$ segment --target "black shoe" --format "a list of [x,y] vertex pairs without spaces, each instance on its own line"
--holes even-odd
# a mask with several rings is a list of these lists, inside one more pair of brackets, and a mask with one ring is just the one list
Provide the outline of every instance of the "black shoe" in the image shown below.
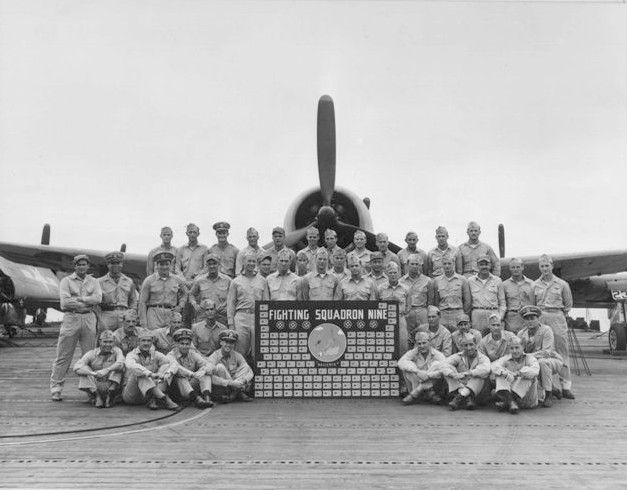
[[541,404],[542,408],[548,408],[553,406],[553,395],[551,391],[546,391],[545,393],[545,397]]
[[181,407],[170,399],[167,395],[161,399],[159,403],[163,406],[162,407],[168,410],[177,411],[181,409]]
[[158,406],[155,398],[152,398],[148,401],[147,406],[150,410],[158,410],[159,408]]
[[516,401],[512,400],[510,404],[509,411],[510,414],[518,414],[519,410],[519,407]]
[[416,400],[413,398],[411,394],[409,394],[402,399],[402,404],[407,406],[410,405],[414,404]]
[[249,397],[246,393],[242,392],[239,395],[238,399],[243,402],[252,402],[253,400],[253,398]]
[[197,396],[195,400],[195,404],[197,408],[204,409],[209,407],[208,403],[206,401],[203,397],[199,396]]
[[475,410],[476,408],[476,404],[473,398],[469,396],[468,398],[467,396],[467,400],[465,408],[467,410]]
[[565,389],[563,390],[562,391],[562,397],[565,399],[569,399],[574,400],[575,398],[575,397],[571,390]]
[[51,394],[51,397],[52,401],[60,402],[63,398],[62,397],[61,392],[55,392]]
[[466,401],[465,397],[464,397],[460,395],[458,393],[448,405],[450,410],[453,411],[457,410],[465,405]]
[[562,398],[562,391],[558,389],[553,389],[552,391],[553,395],[557,400],[561,400]]
[[100,393],[97,393],[95,397],[95,401],[94,406],[97,408],[104,408],[104,402]]

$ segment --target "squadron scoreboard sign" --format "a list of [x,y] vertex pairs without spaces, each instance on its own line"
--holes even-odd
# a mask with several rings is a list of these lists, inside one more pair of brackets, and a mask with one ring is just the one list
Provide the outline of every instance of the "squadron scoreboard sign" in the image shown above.
[[256,303],[256,315],[255,348],[257,373],[255,377],[255,398],[341,398],[364,397],[393,397],[399,394],[399,378],[396,368],[398,356],[398,305],[392,302],[378,301],[337,302],[329,301],[264,301]]

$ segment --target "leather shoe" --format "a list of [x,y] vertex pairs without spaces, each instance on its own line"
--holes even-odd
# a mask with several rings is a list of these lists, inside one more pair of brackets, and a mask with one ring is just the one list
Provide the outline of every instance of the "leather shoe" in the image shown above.
[[95,401],[94,406],[97,408],[103,408],[104,406],[104,402],[100,393],[97,393],[95,399]]
[[153,398],[152,397],[148,403],[147,402],[147,407],[151,410],[158,410],[159,408],[155,399]]
[[251,402],[254,400],[242,391],[239,396],[239,400],[243,402]]
[[180,406],[174,402],[166,395],[165,397],[160,400],[164,409],[175,411],[180,409]]
[[453,398],[453,400],[448,404],[450,410],[454,411],[460,408],[464,405],[465,405],[465,398],[458,394]]
[[565,399],[569,399],[574,400],[575,398],[575,397],[571,390],[565,389],[563,390],[562,391],[562,397]]
[[408,405],[413,405],[416,400],[411,396],[413,395],[409,394],[402,399],[402,404],[407,406]]
[[553,395],[551,391],[546,391],[545,393],[545,397],[541,404],[542,407],[547,408],[552,407],[553,405]]
[[61,392],[55,392],[51,394],[51,397],[52,401],[62,401],[62,397]]
[[518,414],[519,410],[519,407],[516,401],[512,400],[510,403],[509,412],[511,414]]
[[467,400],[465,408],[467,410],[475,410],[476,408],[476,404],[474,400],[470,397],[468,397]]

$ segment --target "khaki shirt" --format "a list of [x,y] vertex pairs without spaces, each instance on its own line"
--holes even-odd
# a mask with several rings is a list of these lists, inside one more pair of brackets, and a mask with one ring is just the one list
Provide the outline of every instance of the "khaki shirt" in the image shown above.
[[102,300],[101,304],[116,307],[122,307],[136,310],[138,303],[138,293],[132,280],[127,276],[122,274],[116,283],[109,273],[98,279],[102,292]]
[[267,281],[259,274],[255,274],[254,276],[240,275],[233,279],[229,288],[227,300],[227,313],[228,323],[230,326],[234,324],[234,317],[236,312],[241,310],[254,311],[256,301],[269,300],[269,295]]
[[362,273],[365,274],[369,273],[371,271],[370,264],[370,257],[372,252],[364,248],[361,252],[355,249],[347,253],[347,262],[352,256],[358,259],[362,267]]
[[316,253],[319,247],[317,245],[315,249],[313,249],[308,246],[302,250],[304,252],[308,259],[308,271],[311,272],[316,270]]
[[139,327],[135,327],[132,333],[129,335],[126,334],[124,327],[120,327],[113,332],[115,338],[115,342],[116,346],[120,348],[125,356],[134,349],[138,347],[139,343],[139,336],[145,329]]
[[432,279],[422,273],[419,277],[413,278],[408,275],[402,277],[399,282],[407,288],[408,292],[408,308],[415,308],[426,307],[434,303],[434,285]]
[[484,354],[477,352],[475,358],[469,358],[463,351],[450,356],[446,358],[446,363],[460,373],[465,372],[469,372],[470,376],[481,378],[487,378],[491,371],[491,364],[489,359]]
[[267,277],[267,281],[270,300],[283,300],[294,301],[300,299],[300,290],[301,278],[291,271],[280,275],[278,271],[271,274]]
[[208,247],[202,244],[198,244],[194,247],[190,247],[189,243],[178,248],[176,258],[176,273],[182,275],[187,280],[194,279],[205,268],[205,259],[208,252]]
[[[146,307],[153,305],[166,305],[173,308],[179,308],[183,306],[186,297],[183,280],[179,276],[173,275],[166,277],[162,277],[155,273],[145,279],[141,288],[139,300],[140,305]],[[142,313],[140,307],[140,315]]]
[[243,249],[239,251],[236,258],[236,262],[235,269],[236,275],[242,274],[244,270],[245,265],[244,261],[244,257],[249,254],[254,254],[256,258],[258,265],[265,251],[262,247],[253,248],[249,245]]
[[400,270],[402,271],[401,263],[398,256],[394,253],[388,249],[384,254],[383,252],[383,270],[385,271],[387,266],[390,262],[394,262],[398,265]]
[[239,249],[228,242],[223,249],[219,244],[215,244],[209,249],[209,253],[215,253],[220,259],[220,267],[219,272],[232,278],[241,271],[236,271],[236,260],[238,255]]
[[423,262],[423,266],[422,273],[427,275],[427,255],[425,251],[419,248],[414,251],[409,250],[408,248],[404,248],[398,252],[397,256],[400,262],[401,268],[401,274],[407,274],[408,272],[407,265],[409,256],[414,254],[418,255],[422,258]]
[[[60,300],[60,306],[63,311],[68,311],[82,313],[93,311],[95,305],[101,303],[102,295],[100,284],[97,280],[90,275],[86,275],[82,280],[76,273],[73,273],[61,279],[59,286]],[[82,300],[77,299],[82,296]]]
[[398,368],[403,371],[415,372],[419,371],[427,371],[433,367],[439,365],[438,363],[444,362],[446,358],[442,353],[432,347],[431,346],[428,353],[425,357],[419,352],[418,347],[416,347],[406,352],[398,361]]
[[559,309],[566,313],[573,307],[573,302],[571,290],[567,282],[555,276],[549,281],[544,281],[541,277],[533,283],[534,304],[543,309]]
[[470,288],[472,300],[472,309],[492,309],[503,318],[506,308],[505,299],[505,295],[501,279],[491,274],[490,274],[486,280],[482,280],[476,275],[468,278],[468,283]]
[[170,350],[167,357],[175,370],[176,368],[176,374],[183,376],[188,377],[201,370],[206,371],[207,361],[198,351],[190,349],[187,355],[183,356],[178,347],[178,346]]
[[450,278],[443,274],[433,279],[434,283],[434,304],[442,310],[449,309],[462,309],[466,312],[470,311],[472,303],[470,288],[466,278],[459,274],[455,273]]
[[507,307],[507,311],[517,312],[524,306],[533,304],[534,299],[533,296],[533,281],[525,276],[524,275],[521,281],[515,282],[511,277],[504,281],[503,280],[503,285]]
[[156,264],[154,261],[154,256],[158,253],[164,252],[168,252],[172,253],[174,257],[170,264],[170,273],[176,273],[176,264],[177,248],[173,246],[166,248],[161,243],[161,245],[151,250],[150,251],[147,258],[147,263],[146,270],[147,276],[153,274],[156,270]]
[[160,369],[165,367],[165,372],[173,372],[170,359],[169,359],[163,354],[151,348],[147,355],[144,355],[138,347],[127,354],[125,362],[128,372],[131,376],[140,377],[144,377],[160,371]]
[[427,333],[429,337],[429,344],[435,349],[441,352],[445,356],[450,356],[452,352],[452,340],[451,335],[448,329],[441,325],[438,326],[438,330],[434,332],[431,331],[428,324],[423,324],[418,327],[417,331],[419,331]]
[[340,283],[345,280],[349,279],[351,277],[350,272],[345,269],[340,273],[336,272],[334,269],[330,269],[332,270],[329,270],[329,273],[333,275],[338,279],[338,283]]
[[[245,383],[253,379],[253,371],[239,352],[232,350],[227,358],[224,356],[220,348],[210,355],[207,361],[207,372],[211,373],[215,368],[219,364],[223,365],[232,378],[235,378],[237,372],[239,374],[238,379]],[[224,385],[226,380],[222,380],[216,376],[212,380],[218,385]]]
[[[464,334],[459,330],[457,330],[451,334],[451,338],[454,352],[461,352],[463,349],[461,343],[462,338]],[[477,330],[471,328],[468,333],[474,337],[476,345],[479,345],[482,339],[481,333]]]
[[195,279],[190,292],[189,301],[196,310],[204,299],[211,299],[216,304],[216,314],[220,316],[226,317],[227,311],[227,303],[228,291],[232,280],[226,274],[219,273],[215,279],[210,278],[208,273],[202,274]]
[[220,348],[220,343],[219,334],[228,327],[216,321],[213,325],[209,326],[206,321],[202,321],[193,324],[191,329],[193,334],[193,342],[199,352],[205,356],[208,356],[216,350]]
[[554,350],[554,335],[551,327],[541,324],[533,335],[530,334],[528,326],[519,331],[517,335],[522,341],[524,352],[529,353],[540,353],[551,354]]
[[362,277],[358,280],[349,278],[340,282],[341,300],[357,301],[376,300],[376,291],[374,283],[369,278]]
[[491,370],[497,376],[502,375],[506,370],[525,379],[535,379],[539,374],[539,364],[536,358],[532,355],[524,354],[517,360],[513,359],[511,355],[507,354],[496,361],[492,363]]
[[489,358],[491,362],[492,362],[502,357],[508,353],[509,342],[516,336],[511,332],[503,330],[502,333],[501,338],[497,340],[493,338],[491,332],[482,338],[478,345],[478,350]]
[[397,301],[399,305],[399,315],[405,315],[408,310],[408,290],[404,284],[398,283],[394,286],[390,285],[387,281],[377,288],[377,300]]
[[362,277],[364,277],[370,280],[374,283],[375,287],[376,288],[380,287],[388,281],[387,276],[383,273],[382,272],[380,276],[375,276],[372,270],[371,272]]
[[290,270],[295,272],[296,253],[291,249],[285,246],[278,250],[277,251],[276,247],[272,246],[269,250],[265,250],[265,253],[271,256],[271,264],[270,269],[271,273],[275,272],[277,271],[278,255],[279,252],[284,249],[290,253],[291,262],[290,260]]
[[316,271],[313,271],[304,276],[301,280],[301,289],[302,299],[306,301],[311,300],[322,301],[339,300],[341,294],[339,286],[339,281],[336,276],[329,272],[322,274]]
[[87,352],[74,364],[74,371],[76,374],[89,375],[89,371],[97,371],[106,368],[111,368],[111,371],[122,371],[124,367],[124,356],[120,348],[114,346],[111,352],[106,354],[98,347]]
[[477,244],[463,243],[458,247],[458,253],[456,259],[456,272],[467,276],[475,274],[479,272],[477,260],[480,256],[487,255],[491,258],[491,272],[498,277],[501,273],[500,261],[493,250],[492,247],[485,243],[479,241]]
[[438,247],[436,247],[430,250],[427,255],[427,274],[432,277],[436,277],[444,274],[442,263],[443,258],[446,256],[452,257],[453,261],[455,261],[459,250],[455,247],[449,245],[444,251]]
[[156,329],[152,331],[153,339],[153,343],[156,350],[164,354],[166,354],[175,347],[176,343],[171,334],[170,333],[170,326]]

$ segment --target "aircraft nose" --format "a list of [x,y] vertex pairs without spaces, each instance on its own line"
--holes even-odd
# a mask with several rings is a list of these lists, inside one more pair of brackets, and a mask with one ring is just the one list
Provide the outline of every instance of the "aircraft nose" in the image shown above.
[[317,217],[318,224],[325,228],[330,226],[335,220],[335,213],[333,209],[329,206],[323,206],[319,209]]

